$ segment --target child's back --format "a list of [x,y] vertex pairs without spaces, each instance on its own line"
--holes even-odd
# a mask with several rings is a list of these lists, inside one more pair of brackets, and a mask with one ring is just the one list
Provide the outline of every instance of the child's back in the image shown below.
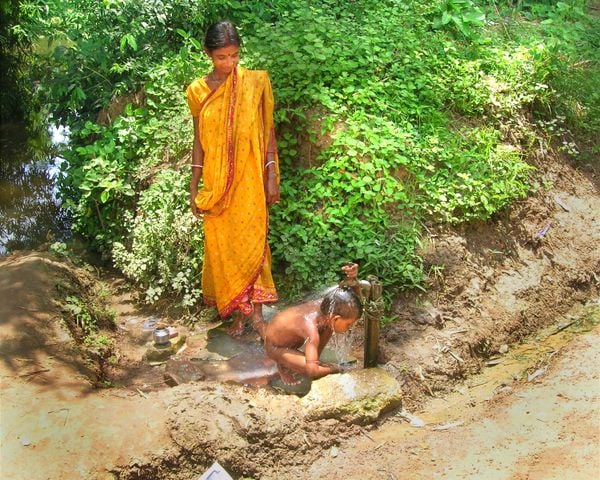
[[316,322],[319,312],[320,300],[314,300],[309,302],[300,304],[286,309],[276,314],[266,326],[265,331],[265,344],[282,347],[295,348],[302,346],[308,337],[316,327]]

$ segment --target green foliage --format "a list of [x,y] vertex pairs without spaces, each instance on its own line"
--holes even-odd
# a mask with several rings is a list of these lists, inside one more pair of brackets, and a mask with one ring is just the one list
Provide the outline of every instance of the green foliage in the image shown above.
[[129,226],[131,233],[126,246],[118,241],[113,244],[113,255],[116,266],[145,289],[145,300],[151,304],[166,293],[179,295],[181,305],[191,307],[200,300],[200,262],[203,252],[203,237],[201,225],[193,216],[189,209],[189,177],[172,170],[166,170],[158,174],[152,185],[142,193],[137,206],[139,211],[134,219],[129,215]]
[[101,287],[88,278],[83,279],[74,276],[72,280],[66,283],[61,282],[57,284],[57,290],[63,295],[62,310],[65,316],[65,320],[73,335],[76,337],[91,341],[96,337],[100,328],[109,329],[114,328],[115,324],[116,313],[107,306],[101,292]]
[[33,5],[21,5],[20,0],[1,0],[0,5],[0,65],[1,69],[0,80],[0,122],[20,122],[36,124],[35,119],[29,119],[39,107],[35,102],[31,75],[32,59],[30,52],[32,39],[28,35],[27,31],[22,27],[21,23],[26,22],[29,17],[29,11],[37,9]]
[[[179,173],[191,148],[192,130],[183,92],[186,84],[210,69],[199,42],[206,25],[218,18],[230,18],[238,24],[244,41],[242,60],[246,66],[270,71],[277,101],[276,118],[282,173],[282,202],[272,209],[270,232],[276,279],[284,299],[335,281],[341,262],[351,259],[361,263],[361,273],[381,276],[388,290],[422,287],[426,282],[419,253],[422,221],[457,223],[487,219],[528,193],[532,169],[525,161],[541,136],[569,155],[583,150],[573,137],[583,135],[589,152],[599,151],[594,135],[599,126],[598,20],[588,14],[583,0],[560,2],[502,2],[491,5],[473,0],[438,0],[426,3],[413,0],[358,0],[354,2],[282,0],[250,2],[220,0],[212,2],[129,0],[85,1],[76,10],[66,2],[55,0],[34,24],[47,43],[37,47],[46,60],[41,90],[56,117],[72,123],[72,149],[65,165],[60,192],[75,215],[77,229],[113,258],[117,266],[144,287],[149,302],[165,294],[177,294],[185,306],[198,301],[203,237],[188,212],[187,176]],[[126,108],[109,126],[101,127],[91,121],[100,110],[131,92],[142,92],[144,98]]]
[[528,174],[533,168],[521,161],[519,151],[513,146],[498,143],[499,132],[489,129],[474,129],[458,135],[449,136],[445,138],[429,137],[428,142],[420,151],[421,154],[434,151],[436,155],[436,163],[425,163],[428,174],[420,176],[419,189],[425,197],[424,204],[425,210],[439,220],[455,223],[471,220],[486,219],[518,198],[524,197],[529,191]]
[[46,62],[38,64],[43,68],[42,74],[49,80],[41,83],[39,92],[56,122],[71,124],[94,119],[97,112],[104,107],[116,96],[137,90],[145,83],[148,67],[161,61],[180,48],[180,37],[176,30],[195,30],[199,33],[217,16],[220,2],[185,0],[83,0],[76,2],[61,0],[52,0],[30,14],[30,30],[36,37],[37,52]]
[[[89,302],[75,295],[68,295],[63,306],[63,311],[67,317],[66,322],[70,327],[72,332],[76,338],[81,338],[88,354],[92,354],[101,359],[109,356],[113,349],[114,345],[112,340],[106,335],[99,332],[99,326],[101,317],[107,313],[100,310],[97,304]],[[114,324],[114,311],[111,319]],[[72,322],[76,322],[73,328]]]
[[74,318],[76,326],[80,328],[85,332],[95,331],[97,329],[96,318],[89,312],[85,302],[78,297],[70,294],[66,299],[66,302],[64,306],[64,311],[71,315]]
[[84,139],[91,135],[100,136],[96,142],[73,149],[66,154],[66,163],[61,167],[66,168],[67,174],[59,178],[59,183],[66,206],[72,210],[76,221],[74,227],[89,238],[100,248],[106,248],[115,238],[119,238],[126,234],[121,219],[122,212],[133,208],[135,195],[134,182],[135,163],[132,148],[127,148],[129,139],[120,134],[120,126],[128,121],[123,117],[111,128],[103,128],[88,121],[83,128],[77,132],[73,140],[77,142],[77,137]]
[[451,31],[456,32],[468,39],[472,39],[477,36],[477,28],[483,26],[485,22],[485,15],[481,9],[471,0],[445,0],[439,7],[432,25],[434,29],[445,28],[449,28]]

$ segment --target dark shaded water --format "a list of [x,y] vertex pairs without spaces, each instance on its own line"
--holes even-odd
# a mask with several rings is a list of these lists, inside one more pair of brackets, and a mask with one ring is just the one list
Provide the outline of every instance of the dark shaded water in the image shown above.
[[0,124],[0,256],[15,250],[36,248],[41,244],[49,241],[62,240],[68,237],[70,221],[67,213],[61,209],[60,202],[56,194],[55,182],[58,174],[58,143],[63,140],[61,131],[55,131],[51,134],[42,133],[32,136],[22,124]]

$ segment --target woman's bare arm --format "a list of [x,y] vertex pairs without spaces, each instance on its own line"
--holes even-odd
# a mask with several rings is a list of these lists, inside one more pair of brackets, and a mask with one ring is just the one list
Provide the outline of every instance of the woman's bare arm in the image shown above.
[[275,131],[272,127],[269,133],[269,140],[267,150],[265,157],[264,169],[265,181],[265,189],[267,205],[272,205],[280,200],[280,194],[275,162],[276,162],[277,147],[276,142]]
[[198,185],[203,171],[204,153],[199,139],[200,137],[199,117],[193,117],[194,137],[192,153],[192,175],[190,185],[190,204],[193,215],[197,217],[201,214],[194,202],[198,192]]

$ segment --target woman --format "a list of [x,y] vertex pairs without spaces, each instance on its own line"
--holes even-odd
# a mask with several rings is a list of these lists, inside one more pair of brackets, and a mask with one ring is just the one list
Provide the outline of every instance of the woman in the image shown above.
[[[262,321],[262,303],[277,301],[277,294],[271,273],[271,254],[267,243],[268,221],[268,206],[279,201],[279,169],[273,123],[274,100],[267,71],[252,71],[238,66],[240,45],[240,39],[234,25],[229,22],[220,22],[208,28],[204,41],[205,52],[213,62],[213,69],[208,75],[193,82],[187,89],[187,100],[193,118],[194,134],[190,199],[193,215],[204,218],[205,248],[202,278],[204,302],[216,306],[222,319],[235,312],[234,322],[228,333],[236,336],[242,334],[248,317],[258,331]],[[202,188],[197,190],[201,175],[203,180]]]

